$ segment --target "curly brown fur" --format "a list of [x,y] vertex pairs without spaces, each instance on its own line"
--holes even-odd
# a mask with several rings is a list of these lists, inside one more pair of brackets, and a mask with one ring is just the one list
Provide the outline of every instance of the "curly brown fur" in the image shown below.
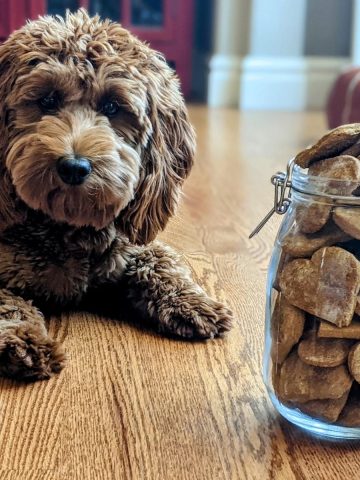
[[[15,32],[0,48],[0,289],[0,335],[0,371],[4,374],[25,379],[46,378],[63,367],[64,357],[61,348],[48,336],[41,313],[16,295],[61,305],[80,302],[88,290],[109,284],[120,284],[125,278],[129,299],[163,331],[189,338],[217,336],[230,328],[231,314],[224,306],[212,300],[196,285],[173,251],[157,242],[151,243],[175,210],[183,182],[192,167],[195,145],[194,132],[189,122],[177,79],[162,57],[117,24],[89,17],[83,9],[65,18],[42,17]],[[72,183],[60,173],[59,163],[71,161],[85,162],[89,169],[80,183]]]
[[47,333],[43,316],[40,311],[21,298],[16,296],[3,288],[0,292],[0,373],[4,375],[27,381],[48,378],[54,373],[58,373],[64,367],[65,357],[62,347],[49,337]]
[[223,305],[209,298],[198,285],[193,282],[187,268],[182,264],[174,251],[164,245],[155,242],[151,245],[146,247],[133,247],[125,273],[129,280],[130,294],[134,304],[147,316],[156,321],[159,331],[175,334],[187,338],[212,338],[229,330],[231,326],[231,312]]

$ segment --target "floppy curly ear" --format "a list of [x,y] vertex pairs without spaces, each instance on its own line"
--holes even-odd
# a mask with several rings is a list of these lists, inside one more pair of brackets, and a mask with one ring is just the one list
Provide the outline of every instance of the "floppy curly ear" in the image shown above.
[[9,139],[9,112],[7,106],[7,98],[10,93],[18,74],[18,61],[16,61],[17,52],[15,43],[10,40],[17,34],[15,33],[10,39],[0,46],[0,231],[19,220],[24,218],[24,214],[20,206],[20,201],[17,196],[11,181],[10,175],[5,166],[5,157]]
[[164,228],[168,220],[175,210],[180,194],[183,181],[189,173],[192,166],[195,149],[195,133],[189,122],[186,107],[179,88],[179,82],[175,74],[167,65],[160,55],[154,55],[146,73],[148,84],[147,96],[148,104],[148,118],[152,127],[149,139],[142,152],[142,168],[140,180],[133,200],[121,215],[120,221],[122,229],[133,243],[145,244],[153,240],[158,232]]

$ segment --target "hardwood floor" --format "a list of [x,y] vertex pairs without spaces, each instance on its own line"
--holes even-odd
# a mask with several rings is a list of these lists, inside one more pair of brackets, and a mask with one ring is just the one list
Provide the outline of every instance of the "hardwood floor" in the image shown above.
[[335,444],[308,437],[279,418],[267,397],[261,376],[266,271],[272,246],[280,219],[275,217],[251,242],[247,235],[272,205],[273,192],[269,180],[274,172],[285,167],[288,158],[320,136],[325,129],[323,117],[317,113],[239,113],[234,110],[208,110],[203,107],[191,107],[191,116],[198,133],[197,164],[186,186],[182,206],[177,217],[171,221],[162,239],[184,253],[184,261],[190,265],[198,282],[213,296],[225,302],[234,310],[237,320],[236,327],[225,339],[201,343],[189,343],[166,339],[132,324],[84,314],[73,314],[51,319],[50,328],[55,337],[63,341],[69,358],[67,368],[58,376],[46,382],[24,385],[0,379],[0,480],[121,480],[284,479],[337,479],[358,478],[360,459],[355,444]]

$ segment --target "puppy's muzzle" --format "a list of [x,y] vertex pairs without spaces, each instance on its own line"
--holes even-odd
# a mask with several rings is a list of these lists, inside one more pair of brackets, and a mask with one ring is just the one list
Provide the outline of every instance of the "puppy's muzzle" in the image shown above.
[[65,184],[76,186],[77,185],[81,185],[86,179],[90,175],[92,168],[90,161],[86,158],[68,157],[63,157],[58,160],[56,167],[58,173],[60,177]]

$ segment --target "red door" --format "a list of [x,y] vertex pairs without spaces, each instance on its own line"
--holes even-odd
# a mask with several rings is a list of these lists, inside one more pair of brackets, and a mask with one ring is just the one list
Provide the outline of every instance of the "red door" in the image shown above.
[[181,81],[183,91],[185,96],[189,95],[191,87],[191,70],[192,34],[194,13],[193,0],[0,0],[0,41],[5,39],[10,32],[24,24],[26,18],[35,18],[39,15],[47,13],[56,14],[62,14],[66,8],[75,10],[79,7],[86,7],[91,14],[98,13],[104,17],[109,17],[116,21],[119,21],[141,39],[150,43],[153,48],[163,53],[171,66],[176,69]]
[[36,18],[37,15],[45,11],[46,0],[0,0],[0,40],[4,40],[12,31],[22,26],[27,18]]

